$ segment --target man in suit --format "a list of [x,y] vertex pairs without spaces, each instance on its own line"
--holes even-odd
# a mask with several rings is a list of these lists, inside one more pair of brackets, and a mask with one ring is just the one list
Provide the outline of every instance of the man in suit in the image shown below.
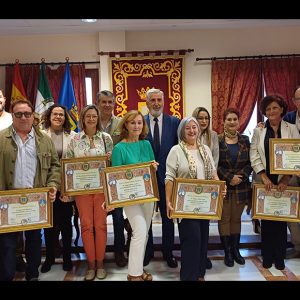
[[[291,239],[294,246],[294,248],[287,251],[286,259],[287,257],[288,259],[295,258],[300,258],[300,223],[290,222],[288,224],[289,229],[291,233]],[[297,86],[294,92],[294,94],[293,101],[297,109],[293,111],[286,114],[283,119],[284,120],[292,124],[295,124],[300,134],[300,86]],[[299,177],[298,180],[298,184],[294,184],[299,186]]]
[[[178,264],[172,253],[174,245],[174,225],[173,221],[167,217],[165,193],[165,184],[166,162],[167,157],[170,150],[174,145],[178,144],[177,131],[180,121],[178,118],[163,113],[164,103],[164,94],[160,89],[148,89],[146,96],[146,104],[150,113],[144,117],[149,128],[149,132],[147,138],[151,144],[155,155],[155,159],[159,164],[157,172],[157,177],[160,200],[157,202],[160,212],[162,220],[162,247],[163,257],[166,261],[168,266],[172,268],[176,268]],[[154,256],[152,228],[150,226],[149,236],[144,259],[144,266],[148,265],[150,261]],[[158,141],[155,137],[159,137]]]
[[[121,119],[117,117],[113,114],[115,103],[115,98],[112,92],[104,90],[97,93],[97,105],[99,109],[100,113],[101,130],[111,135],[114,145],[120,141],[120,133],[118,127],[118,125]],[[124,225],[123,208],[117,208],[112,211],[114,234],[114,241],[115,263],[120,267],[125,267],[127,263],[127,260],[124,255],[125,247]]]

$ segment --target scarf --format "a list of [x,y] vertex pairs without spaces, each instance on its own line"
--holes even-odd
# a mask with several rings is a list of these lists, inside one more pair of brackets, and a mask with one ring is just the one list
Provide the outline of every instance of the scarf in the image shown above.
[[[210,181],[213,177],[212,178],[213,168],[210,159],[203,145],[199,143],[197,143],[198,148],[199,152],[204,164],[205,179]],[[183,151],[188,161],[189,168],[189,172],[192,179],[198,178],[197,177],[197,169],[195,160],[188,149],[187,150],[187,145],[184,141],[180,141],[179,144]]]

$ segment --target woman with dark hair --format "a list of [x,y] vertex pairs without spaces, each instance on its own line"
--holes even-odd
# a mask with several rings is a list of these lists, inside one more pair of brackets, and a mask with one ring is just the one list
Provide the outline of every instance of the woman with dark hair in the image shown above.
[[221,220],[218,221],[218,227],[221,241],[225,252],[224,263],[226,266],[231,267],[234,265],[234,261],[239,264],[244,265],[246,260],[241,256],[239,249],[241,228],[241,216],[247,202],[251,200],[251,188],[249,178],[252,171],[249,154],[250,148],[250,144],[248,136],[242,135],[238,132],[239,126],[239,120],[240,114],[235,108],[227,108],[223,114],[224,128],[224,132],[219,135],[219,154],[218,173],[220,180],[225,180],[228,188],[226,198],[224,199]]
[[[104,193],[97,193],[95,194],[91,194],[75,196],[76,205],[78,209],[80,221],[82,239],[88,262],[88,269],[85,276],[85,280],[90,281],[94,280],[96,276],[99,279],[104,279],[107,275],[103,262],[105,254],[107,237],[107,227],[106,220],[107,214],[102,206],[104,202]],[[80,114],[79,125],[81,132],[75,135],[71,140],[67,149],[67,158],[72,158],[92,156],[105,156],[110,157],[113,146],[113,142],[111,136],[107,133],[101,131],[100,118],[100,114],[98,108],[94,105],[88,105],[83,108]]]
[[[253,182],[259,182],[264,184],[266,190],[269,191],[273,188],[277,188],[278,191],[283,192],[289,183],[291,176],[287,175],[281,176],[283,175],[270,174],[270,159],[269,138],[300,138],[300,136],[296,126],[282,120],[287,110],[287,104],[281,96],[277,95],[270,95],[263,98],[260,105],[260,112],[267,117],[264,127],[259,127],[254,129],[253,137],[251,142],[250,155],[251,164],[255,173]],[[287,238],[287,223],[281,221],[261,220],[261,249],[264,268],[271,268],[273,263],[275,263],[275,267],[280,270],[285,269],[284,259],[286,254]]]
[[[55,247],[57,243],[60,232],[61,232],[63,245],[63,270],[70,271],[73,265],[71,259],[72,226],[71,219],[73,215],[73,199],[69,202],[65,202],[60,196],[60,192],[57,190],[56,199],[53,204],[53,227],[44,229],[45,242],[46,248],[46,259],[41,268],[41,273],[47,273],[55,262]],[[66,154],[67,146],[73,136],[74,136],[75,132],[70,130],[71,127],[67,115],[67,111],[66,107],[58,104],[54,104],[46,110],[43,117],[45,132],[50,136],[54,143],[59,159],[63,158]]]

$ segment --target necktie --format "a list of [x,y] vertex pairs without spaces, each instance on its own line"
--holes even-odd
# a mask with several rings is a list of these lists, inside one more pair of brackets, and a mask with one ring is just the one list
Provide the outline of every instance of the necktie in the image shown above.
[[160,148],[160,144],[159,131],[158,119],[156,117],[153,119],[155,123],[154,127],[153,144],[154,144],[155,156],[157,158]]

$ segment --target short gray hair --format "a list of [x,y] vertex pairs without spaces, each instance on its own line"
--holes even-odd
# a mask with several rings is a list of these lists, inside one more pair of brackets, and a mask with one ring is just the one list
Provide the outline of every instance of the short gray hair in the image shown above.
[[146,96],[146,100],[149,101],[152,95],[153,94],[157,94],[157,93],[161,94],[162,98],[163,99],[164,99],[164,95],[163,91],[159,90],[161,89],[152,88],[148,90],[147,89]]
[[113,93],[111,91],[105,90],[101,90],[103,91],[98,92],[96,97],[97,99],[97,105],[99,102],[101,97],[103,96],[112,97],[113,101],[115,101],[115,97]]
[[200,134],[200,128],[199,124],[196,119],[197,118],[191,117],[186,117],[182,119],[179,125],[177,132],[178,140],[179,142],[184,141],[184,131],[186,126],[190,121],[194,121],[198,128]]

